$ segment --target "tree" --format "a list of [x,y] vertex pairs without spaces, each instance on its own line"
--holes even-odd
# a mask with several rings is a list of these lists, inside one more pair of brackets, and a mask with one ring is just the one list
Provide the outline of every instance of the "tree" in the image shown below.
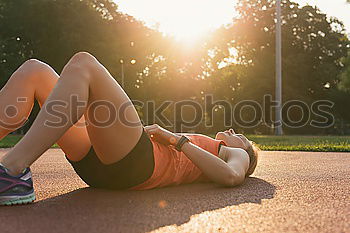
[[[79,51],[88,51],[97,57],[108,69],[112,74],[124,87],[132,98],[137,98],[139,93],[135,87],[138,77],[138,73],[142,72],[151,62],[151,55],[158,56],[158,43],[162,38],[161,33],[146,27],[143,23],[128,15],[120,13],[116,4],[109,0],[15,0],[11,1],[5,0],[0,0],[0,88],[4,85],[10,76],[21,63],[30,58],[37,58],[49,64],[59,73],[72,55]],[[125,81],[121,81],[121,58],[124,62]]]
[[53,66],[59,72],[74,53],[80,51],[88,51],[95,55],[110,71],[120,82],[121,70],[120,59],[125,60],[124,68],[126,77],[125,88],[132,94],[137,77],[137,73],[142,71],[150,62],[148,58],[150,54],[157,54],[156,43],[161,37],[160,33],[145,27],[142,22],[137,21],[133,17],[117,12],[117,5],[111,0],[62,0],[58,1],[50,0],[16,0],[12,1],[0,0],[1,5],[0,12],[1,17],[0,26],[1,30],[0,35],[2,65],[1,76],[3,84],[15,68],[25,60],[32,57],[42,60]]
[[[300,7],[297,3],[285,0],[282,2],[283,22],[282,28],[283,52],[283,101],[298,99],[308,103],[316,100],[328,98],[329,89],[335,89],[339,80],[339,74],[342,70],[340,59],[346,55],[349,42],[346,35],[343,23],[334,18],[328,19],[318,8],[309,6]],[[235,92],[231,92],[232,97],[237,101],[247,99],[251,99],[261,102],[264,95],[268,94],[274,96],[275,74],[275,1],[267,0],[258,1],[250,0],[240,0],[237,6],[238,16],[231,25],[222,29],[219,33],[222,42],[213,39],[213,48],[219,58],[215,61],[217,69],[219,64],[224,61],[230,48],[234,49],[237,53],[233,64],[229,65],[232,71],[228,77],[217,76],[216,80],[232,79],[231,85],[227,85],[228,88],[234,87]]]

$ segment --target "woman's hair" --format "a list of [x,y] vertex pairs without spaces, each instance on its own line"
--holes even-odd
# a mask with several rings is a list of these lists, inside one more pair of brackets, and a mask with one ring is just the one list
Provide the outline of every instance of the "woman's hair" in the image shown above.
[[258,153],[260,150],[256,145],[254,142],[250,141],[250,145],[247,150],[246,150],[249,156],[250,160],[249,167],[246,174],[246,177],[250,176],[254,171],[257,165],[258,157]]

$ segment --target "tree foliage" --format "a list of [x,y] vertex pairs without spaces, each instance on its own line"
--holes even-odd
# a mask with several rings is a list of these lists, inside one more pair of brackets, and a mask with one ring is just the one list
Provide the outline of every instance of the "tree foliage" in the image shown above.
[[[343,66],[340,60],[346,56],[349,44],[343,23],[335,18],[329,18],[316,7],[307,6],[301,7],[296,3],[286,0],[282,2],[282,40],[283,48],[282,52],[283,62],[283,101],[294,99],[299,99],[309,103],[322,99],[330,99],[331,89],[336,89]],[[222,92],[225,87],[228,91],[232,89],[230,98],[237,100],[251,99],[261,102],[264,95],[274,96],[275,78],[275,1],[267,0],[256,1],[252,0],[240,0],[237,6],[238,16],[232,24],[218,31],[219,35],[213,38],[212,47],[215,51],[215,62],[217,66],[229,56],[229,49],[233,47],[236,52],[234,63],[225,68],[226,77],[218,70],[212,74],[217,80],[223,83],[220,88]],[[227,85],[228,80],[232,80],[231,85]]]
[[[59,73],[72,55],[79,51],[87,51],[95,55],[108,69],[115,78],[121,83],[132,98],[143,101],[152,100],[158,105],[167,100],[195,100],[203,106],[205,95],[210,93],[216,99],[229,101],[234,104],[247,99],[261,102],[266,94],[274,96],[275,76],[275,0],[239,0],[236,9],[239,14],[230,24],[208,34],[196,43],[185,46],[172,38],[146,26],[131,16],[119,12],[116,4],[110,0],[0,0],[0,86],[3,86],[12,73],[21,63],[30,58],[37,58],[51,65]],[[302,7],[289,0],[282,0],[283,80],[283,101],[298,98],[309,103],[315,100],[326,99],[343,102],[346,95],[337,91],[337,86],[348,87],[348,71],[349,63],[346,59],[349,43],[343,23],[335,18],[329,18],[317,8],[309,6]],[[223,109],[215,113],[217,125],[212,129],[205,129],[202,125],[198,127],[199,131],[221,129],[222,124]],[[252,129],[261,132],[268,130],[263,124]],[[174,113],[172,109],[168,109],[164,112],[173,120]],[[122,66],[122,61],[126,80],[121,80]],[[345,112],[339,112],[339,117],[345,116]]]
[[[312,100],[324,96],[324,84],[329,83],[333,89],[338,81],[338,75],[342,68],[340,59],[346,55],[349,42],[345,34],[345,29],[343,23],[334,18],[327,19],[327,16],[319,11],[319,9],[309,6],[301,7],[296,3],[288,1],[283,1],[282,7],[283,17],[282,21],[283,59],[283,77],[284,99],[294,98],[292,96],[302,96]],[[275,44],[275,8],[274,1],[262,0],[263,1],[245,0],[240,0],[237,9],[240,15],[226,31],[226,42],[230,47],[234,47],[238,52],[237,58],[239,63],[247,67],[247,73],[244,87],[248,89],[243,93],[250,93],[256,97],[256,88],[253,92],[249,92],[249,87],[248,82],[253,83],[260,88],[260,94],[272,94],[274,86]]]
[[[10,73],[25,60],[32,57],[42,60],[53,66],[59,73],[73,54],[79,51],[87,51],[95,55],[110,71],[119,81],[121,76],[121,67],[120,60],[124,59],[125,76],[129,78],[125,89],[132,93],[137,79],[136,73],[142,71],[150,62],[148,58],[150,54],[157,54],[158,47],[156,43],[161,34],[144,26],[142,22],[137,21],[133,17],[119,13],[116,4],[108,0],[62,0],[58,1],[52,0],[15,0],[11,1],[1,0],[2,6],[0,14],[2,18],[0,22],[2,47],[1,56],[4,69],[0,69],[2,78],[8,78]],[[137,62],[131,65],[132,60]]]

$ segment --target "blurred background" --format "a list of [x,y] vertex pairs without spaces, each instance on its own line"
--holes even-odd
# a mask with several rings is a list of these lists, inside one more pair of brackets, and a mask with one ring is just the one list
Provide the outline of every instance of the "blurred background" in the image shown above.
[[[213,101],[226,100],[233,106],[243,100],[252,100],[262,105],[266,94],[275,97],[275,23],[276,1],[266,0],[206,1],[189,0],[167,1],[154,0],[146,1],[128,0],[122,1],[100,0],[0,0],[0,88],[4,85],[12,73],[28,58],[37,58],[49,64],[59,73],[72,55],[79,51],[88,51],[98,58],[124,88],[131,99],[143,102],[153,101],[156,108],[166,101],[193,100],[204,106],[205,95],[213,95]],[[337,135],[350,134],[350,43],[349,39],[350,27],[350,5],[347,0],[325,1],[296,1],[282,0],[282,36],[283,102],[290,100],[301,100],[309,106],[316,101],[323,100],[331,101],[335,105],[329,110],[336,120],[321,127],[315,127],[308,123],[297,128],[284,126],[284,133],[288,135],[298,134]],[[197,132],[212,134],[224,128],[225,107],[216,105],[213,114],[205,112],[198,125],[188,130]],[[274,130],[272,124],[274,113],[264,114],[253,122],[251,127],[243,127],[232,123],[232,127],[241,133],[258,134],[273,134]],[[193,119],[193,109],[184,109],[183,118],[176,117],[174,108],[168,107],[162,112],[174,125],[167,128],[175,130],[178,123],[185,119]],[[147,109],[138,106],[139,113],[145,124],[158,123],[162,125],[161,119],[148,117]],[[296,121],[304,116],[300,108],[293,108],[289,113],[290,118]],[[29,127],[39,109],[36,105],[28,123],[17,132],[24,133]],[[251,120],[252,109],[246,108],[241,112],[244,119]],[[207,120],[215,123],[209,127],[204,126]],[[319,117],[311,113],[309,121]]]

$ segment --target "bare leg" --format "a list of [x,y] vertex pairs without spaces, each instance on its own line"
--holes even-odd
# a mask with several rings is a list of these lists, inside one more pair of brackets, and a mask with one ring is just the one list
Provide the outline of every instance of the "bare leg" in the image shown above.
[[[13,172],[18,173],[25,168],[29,166],[54,143],[63,136],[65,132],[85,114],[88,124],[87,129],[91,143],[94,147],[97,154],[102,162],[108,164],[116,162],[122,159],[136,144],[142,133],[142,125],[136,111],[127,95],[107,71],[94,57],[87,53],[82,52],[75,55],[64,68],[60,77],[56,85],[40,111],[31,128],[19,143],[10,151],[6,154],[1,162]],[[55,102],[58,103],[65,103],[65,107],[61,105],[60,114],[66,116],[68,121],[54,127],[48,125],[48,122],[57,122],[57,115],[53,115],[49,108],[50,104]],[[109,106],[114,108],[122,118],[117,118],[113,121],[103,126],[95,124],[110,119],[111,109],[105,109]],[[78,107],[71,104],[72,97],[78,98],[78,102],[87,103],[83,106]],[[90,107],[97,101],[104,101],[109,104],[102,106]],[[133,126],[127,125],[126,121],[134,123]]]
[[[5,86],[0,92],[0,139],[21,126],[28,117],[32,109],[35,98],[39,103],[42,106],[56,84],[59,77],[57,73],[48,65],[32,58],[20,66],[13,74]],[[90,148],[91,144],[88,135],[86,127],[80,127],[72,126],[57,142],[61,148],[69,157],[77,160],[82,158]],[[84,121],[83,117],[80,121]]]

